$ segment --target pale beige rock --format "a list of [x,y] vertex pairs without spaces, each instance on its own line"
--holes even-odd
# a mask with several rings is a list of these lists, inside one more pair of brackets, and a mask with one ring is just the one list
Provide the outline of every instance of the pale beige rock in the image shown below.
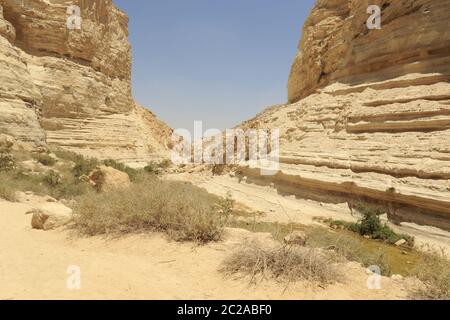
[[[168,140],[172,131],[152,114],[136,104],[131,96],[131,50],[128,41],[128,17],[114,6],[111,0],[101,0],[89,1],[75,0],[69,3],[80,6],[82,19],[81,30],[68,30],[66,24],[68,3],[64,0],[45,2],[38,0],[27,0],[26,6],[15,0],[0,0],[3,11],[0,21],[0,116],[0,130],[34,146],[55,145],[91,157],[103,159],[109,158],[132,164],[144,166],[148,161],[168,156]],[[8,24],[16,32],[16,38],[4,32],[2,26]]]
[[[299,50],[292,67],[288,85],[290,102],[294,102],[309,95],[319,89],[336,82],[343,83],[353,86],[367,83],[384,81],[413,73],[433,73],[448,70],[450,58],[449,52],[450,34],[448,23],[448,12],[450,12],[450,2],[446,0],[421,0],[409,1],[385,0],[318,0],[304,25],[302,38],[299,44]],[[367,10],[370,5],[380,5],[382,21],[381,30],[368,30],[366,23],[368,17]]]
[[[299,198],[325,203],[355,203],[362,199],[382,208],[386,211],[390,220],[396,223],[408,222],[450,230],[450,31],[448,24],[449,0],[383,1],[382,30],[368,30],[366,26],[368,1],[345,0],[331,1],[319,0],[305,25],[298,55],[295,60],[289,80],[289,100],[294,103],[269,108],[239,127],[246,129],[255,128],[280,129],[280,170],[274,177],[261,177],[258,165],[243,166],[240,171],[251,180],[268,185],[275,182],[279,191],[295,195]],[[379,0],[369,4],[381,4]]]
[[44,230],[51,230],[67,225],[71,221],[72,215],[72,209],[68,208],[61,204],[53,203],[49,203],[40,205],[39,208],[33,209],[32,216],[31,225],[33,229]]
[[89,179],[92,185],[100,190],[105,192],[109,192],[120,189],[124,189],[129,187],[131,183],[128,174],[126,173],[107,166],[100,166],[90,174]]

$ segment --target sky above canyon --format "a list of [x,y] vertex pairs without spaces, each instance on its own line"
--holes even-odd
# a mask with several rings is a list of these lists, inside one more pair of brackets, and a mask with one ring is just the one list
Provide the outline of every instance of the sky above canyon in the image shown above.
[[192,131],[195,120],[203,121],[204,129],[214,128],[221,129],[230,128],[253,117],[267,107],[274,104],[285,103],[287,99],[287,83],[291,65],[295,56],[303,25],[315,0],[233,0],[229,1],[217,0],[114,0],[115,4],[129,16],[129,24],[130,40],[133,52],[133,93],[136,100],[153,111],[158,117],[173,128],[185,128]]

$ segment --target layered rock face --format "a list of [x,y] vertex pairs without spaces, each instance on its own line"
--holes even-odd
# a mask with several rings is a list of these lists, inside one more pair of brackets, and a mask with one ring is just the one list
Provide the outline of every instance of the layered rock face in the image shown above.
[[[131,96],[131,50],[128,42],[127,17],[113,5],[111,0],[79,0],[75,1],[55,0],[0,0],[3,13],[0,23],[0,86],[2,113],[0,117],[0,128],[3,132],[38,145],[46,144],[55,145],[90,156],[115,159],[126,162],[144,162],[154,157],[165,156],[167,152],[166,141],[172,131],[151,113],[136,104]],[[73,4],[81,9],[81,30],[67,28],[67,8]]]
[[259,177],[257,168],[242,168],[248,176],[275,184],[282,190],[304,198],[333,203],[362,201],[385,207],[391,219],[396,222],[410,222],[450,229],[450,4],[449,0],[373,1],[382,7],[382,30],[368,30],[366,25],[368,1],[344,0],[332,1],[319,0],[306,23],[298,55],[295,60],[289,80],[289,97],[291,104],[270,109],[244,124],[243,128],[281,128],[281,170],[275,177]]

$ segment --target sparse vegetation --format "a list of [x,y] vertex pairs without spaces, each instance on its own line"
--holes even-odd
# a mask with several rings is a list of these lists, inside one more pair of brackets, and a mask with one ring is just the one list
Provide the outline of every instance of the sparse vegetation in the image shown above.
[[33,156],[34,159],[40,163],[45,166],[49,166],[50,167],[55,165],[56,164],[56,160],[48,154],[44,154],[46,153],[42,154],[38,154]]
[[43,174],[43,178],[42,178],[45,183],[51,187],[55,187],[62,184],[62,178],[58,172],[51,170],[44,175]]
[[79,178],[83,176],[87,176],[99,165],[99,161],[96,159],[87,159],[82,156],[79,156],[76,160],[72,172],[76,178]]
[[125,165],[114,160],[108,159],[109,160],[104,160],[103,163],[105,165],[113,168],[120,171],[127,173],[131,181],[135,181],[140,173],[140,171],[129,167]]
[[161,181],[154,177],[149,176],[145,181],[134,183],[129,189],[117,191],[113,193],[87,194],[77,199],[78,204],[75,209],[75,227],[83,233],[89,235],[118,234],[147,231],[159,231],[167,233],[173,239],[179,241],[188,241],[205,242],[219,240],[221,236],[226,219],[223,214],[229,207],[221,208],[220,203],[216,197],[210,195],[205,191],[187,183],[166,181]]
[[385,252],[381,249],[373,251],[364,246],[362,242],[350,236],[329,231],[324,228],[317,227],[307,230],[308,238],[307,245],[316,248],[322,248],[327,250],[331,250],[351,261],[355,261],[361,263],[363,266],[368,267],[374,265],[379,266],[383,275],[389,276],[391,273],[391,268],[387,260]]
[[257,242],[253,242],[242,247],[224,261],[221,271],[230,274],[238,274],[250,276],[250,283],[258,282],[258,278],[262,280],[272,278],[279,280],[288,284],[295,281],[304,280],[316,282],[322,285],[330,284],[337,281],[340,276],[333,256],[326,252],[321,250],[295,246],[283,246],[267,247]]
[[9,153],[5,152],[1,152],[3,153],[0,153],[0,171],[10,171],[14,169],[15,167],[15,162],[13,156]]
[[437,300],[450,300],[450,262],[445,254],[434,252],[435,253],[421,254],[422,258],[420,262],[412,272],[424,283],[424,287],[412,293],[412,297],[416,299]]
[[379,210],[367,207],[362,204],[357,204],[357,210],[362,214],[362,218],[357,223],[353,223],[337,220],[325,220],[323,221],[332,227],[350,230],[351,231],[357,233],[362,236],[366,236],[376,240],[380,240],[390,244],[394,244],[400,240],[404,239],[409,247],[414,247],[414,238],[405,234],[398,234],[387,225],[382,223],[379,216],[383,212]]
[[144,169],[144,171],[148,173],[157,175],[161,174],[167,170],[172,164],[170,160],[169,160],[166,159],[159,162],[153,161],[149,163],[148,164]]

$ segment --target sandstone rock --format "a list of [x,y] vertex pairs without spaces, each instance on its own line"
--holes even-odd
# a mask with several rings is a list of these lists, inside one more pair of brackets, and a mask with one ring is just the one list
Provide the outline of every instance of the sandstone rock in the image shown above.
[[69,2],[81,8],[82,30],[67,30],[66,25],[68,1],[63,0],[53,0],[49,3],[38,0],[27,0],[26,5],[17,0],[0,0],[1,10],[0,16],[0,130],[35,148],[44,147],[49,143],[91,157],[119,160],[128,163],[144,163],[168,153],[167,143],[172,131],[150,112],[135,103],[131,94],[131,50],[128,41],[128,17],[114,6],[111,0],[98,0],[92,1],[76,0]]
[[364,198],[383,206],[390,220],[396,223],[409,222],[450,230],[450,82],[450,33],[448,26],[449,0],[421,0],[409,2],[389,0],[383,1],[382,30],[368,30],[366,24],[368,2],[351,0],[328,1],[319,0],[305,24],[298,54],[294,62],[289,80],[289,104],[271,107],[239,127],[243,129],[280,129],[280,171],[275,177],[260,177],[261,167],[249,163],[238,168],[245,175],[268,185],[273,180],[288,192],[313,201],[327,203],[344,203],[350,199]]
[[399,281],[403,280],[403,276],[401,275],[395,274],[391,276],[391,279],[395,281]]
[[284,238],[284,243],[288,245],[292,245],[305,246],[307,241],[307,235],[303,232],[299,231],[295,231],[293,232]]
[[394,244],[397,246],[402,246],[408,242],[404,239],[402,239],[398,241]]
[[72,210],[60,204],[53,204],[49,205],[42,205],[38,208],[32,211],[32,219],[31,224],[32,228],[40,230],[51,230],[67,225],[70,221],[72,217]]
[[111,167],[104,166],[100,166],[91,173],[89,177],[91,184],[99,190],[106,192],[115,191],[113,190],[128,188],[131,182],[127,173],[117,170]]

